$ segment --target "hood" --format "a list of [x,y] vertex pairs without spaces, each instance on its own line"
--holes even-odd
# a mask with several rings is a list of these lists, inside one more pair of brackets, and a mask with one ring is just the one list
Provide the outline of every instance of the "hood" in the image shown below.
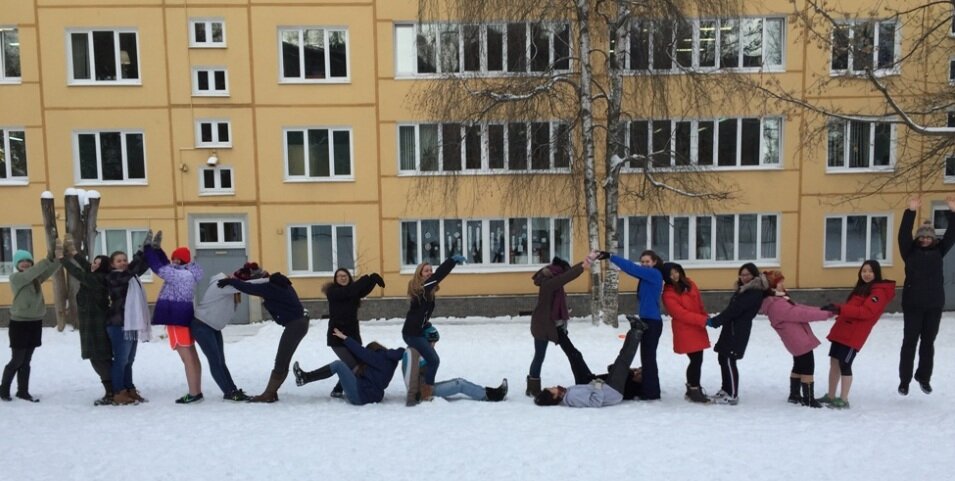
[[892,301],[894,299],[896,291],[896,282],[893,280],[884,280],[873,282],[871,290],[871,297],[883,297],[887,299],[887,303]]
[[744,285],[736,287],[737,292],[741,293],[750,290],[756,290],[763,291],[767,290],[769,285],[768,281],[765,276],[761,273],[758,277],[753,278],[751,281]]
[[281,273],[277,273],[270,274],[269,278],[269,282],[274,285],[285,288],[289,287],[293,284],[288,278]]

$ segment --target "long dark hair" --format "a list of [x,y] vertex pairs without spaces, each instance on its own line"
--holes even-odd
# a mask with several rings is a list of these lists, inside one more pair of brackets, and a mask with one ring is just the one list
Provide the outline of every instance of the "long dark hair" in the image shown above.
[[94,261],[98,259],[100,262],[99,266],[94,272],[100,274],[108,274],[112,270],[111,265],[111,260],[109,256],[103,255],[99,255],[94,258]]
[[[744,264],[740,267],[738,271],[738,275],[742,273],[744,270],[749,272],[754,278],[759,278],[761,274],[757,266],[753,262],[749,262]],[[742,285],[738,278],[736,284],[738,288],[743,286]]]
[[[860,267],[857,276],[857,282],[854,288],[848,297],[850,298],[855,295],[864,297],[868,297],[871,292],[872,284],[883,280],[882,276],[881,265],[877,260],[871,259],[865,261]],[[864,282],[861,277],[861,273],[864,266],[869,265],[874,275],[873,281],[869,283]]]
[[[664,283],[674,286],[677,292],[681,294],[689,290],[691,286],[687,279],[687,278],[684,268],[678,263],[669,262],[664,264],[663,263],[664,279]],[[669,274],[674,270],[678,271],[680,278],[677,282],[673,282]]]
[[340,285],[336,283],[337,274],[340,272],[345,272],[348,278],[348,282],[344,287],[351,285],[353,281],[353,278],[349,270],[343,267],[339,267],[334,273],[330,282],[324,284],[321,289],[322,293],[327,295],[328,291],[332,288]]

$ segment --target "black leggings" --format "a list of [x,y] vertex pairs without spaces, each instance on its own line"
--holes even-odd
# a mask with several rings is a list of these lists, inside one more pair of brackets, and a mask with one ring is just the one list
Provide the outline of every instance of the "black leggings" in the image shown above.
[[109,360],[92,360],[91,358],[90,362],[94,370],[104,384],[111,384],[111,376],[112,362]]
[[287,373],[290,366],[292,357],[301,341],[307,333],[309,328],[309,320],[304,317],[297,320],[291,321],[284,326],[284,330],[281,336],[275,359],[274,370],[280,373]]
[[793,364],[792,373],[803,375],[812,376],[814,373],[814,355],[812,350],[802,355],[793,357]]
[[[939,331],[942,309],[903,308],[903,317],[904,323],[902,347],[900,353],[899,376],[902,383],[907,384],[912,380],[914,368],[914,378],[927,382],[931,380],[934,366],[934,343]],[[918,367],[915,369],[915,360],[916,352],[918,352]]]
[[0,380],[0,384],[3,388],[4,393],[8,392],[14,376],[17,378],[17,394],[28,394],[29,389],[30,364],[35,348],[11,348],[12,354],[10,362],[5,367],[2,374],[2,380]]
[[722,382],[721,389],[731,397],[735,398],[738,397],[739,375],[736,358],[719,353],[718,356],[718,361],[721,368]]
[[686,376],[687,384],[692,387],[699,387],[701,380],[701,370],[703,359],[703,351],[696,351],[698,352],[688,353],[687,356],[690,362],[686,370]]

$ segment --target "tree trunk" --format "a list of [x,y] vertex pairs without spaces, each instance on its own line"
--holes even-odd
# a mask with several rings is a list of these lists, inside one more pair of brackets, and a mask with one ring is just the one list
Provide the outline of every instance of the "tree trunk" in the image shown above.
[[[77,195],[67,195],[64,197],[66,218],[65,220],[66,232],[74,242],[74,246],[78,249],[85,234],[85,229],[82,214],[82,208]],[[65,276],[67,287],[67,320],[74,328],[78,328],[78,309],[76,301],[76,296],[80,287],[79,282],[68,275]]]
[[79,250],[91,261],[95,250],[95,242],[97,230],[98,210],[100,203],[100,197],[89,197],[89,203],[84,209],[84,224],[85,230],[83,238],[83,244]]
[[[62,331],[65,326],[66,314],[66,295],[67,289],[63,269],[58,269],[51,277],[53,284],[53,291],[57,330]],[[53,252],[58,238],[58,231],[56,221],[55,206],[55,202],[53,198],[41,198],[41,209],[43,216],[48,252]]]

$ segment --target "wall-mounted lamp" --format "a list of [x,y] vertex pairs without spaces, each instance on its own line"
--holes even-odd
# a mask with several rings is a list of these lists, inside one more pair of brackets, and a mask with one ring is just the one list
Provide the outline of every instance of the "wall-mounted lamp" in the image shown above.
[[214,150],[207,160],[207,165],[212,166],[214,166],[218,164],[219,159],[217,153],[218,152]]

